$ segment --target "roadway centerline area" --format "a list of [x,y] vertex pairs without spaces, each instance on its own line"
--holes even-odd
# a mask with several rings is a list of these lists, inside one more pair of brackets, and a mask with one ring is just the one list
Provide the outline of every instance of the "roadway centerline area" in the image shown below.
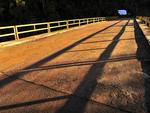
[[82,28],[48,37],[43,39],[21,45],[4,48],[0,51],[0,98],[0,113],[146,113],[144,77],[142,72],[143,68],[139,59],[137,48],[139,48],[138,40],[136,36],[135,29],[136,25],[133,19],[105,21]]

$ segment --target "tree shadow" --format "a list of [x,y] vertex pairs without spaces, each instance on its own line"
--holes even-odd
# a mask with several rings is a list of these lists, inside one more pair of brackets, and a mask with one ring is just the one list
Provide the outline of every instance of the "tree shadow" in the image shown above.
[[[120,20],[119,22],[117,22],[107,27],[92,34],[72,44],[67,47],[62,49],[55,53],[45,58],[44,58],[41,60],[23,69],[26,69],[24,70],[32,68],[36,68],[46,63],[47,62],[52,60],[66,52],[73,48],[77,46],[81,43],[91,38],[99,33],[100,33],[112,27],[121,22]],[[18,78],[23,76],[29,72],[22,73],[18,72],[16,73],[15,73],[11,75],[10,75],[7,77],[1,80],[0,81],[0,88],[1,88],[10,83],[18,79]]]
[[[136,20],[134,20],[135,36],[136,42],[138,47],[137,50],[137,57],[140,62],[141,62],[141,66],[142,68],[143,74],[147,74],[146,75],[147,76],[144,81],[145,89],[145,106],[147,109],[148,113],[150,113],[150,77],[149,79],[150,75],[150,47],[149,43],[144,34],[139,26],[139,25]],[[144,75],[142,75],[144,76],[146,76]]]
[[[57,111],[55,112],[58,113],[84,113],[85,109],[85,108],[87,105],[89,100],[88,100],[91,96],[97,84],[97,78],[98,78],[102,75],[103,71],[103,69],[105,65],[108,62],[101,62],[103,63],[93,64],[92,66],[87,73],[79,85],[74,92],[73,96],[74,95],[79,95],[79,96],[84,98],[85,99],[76,98],[72,97],[68,99],[68,100],[62,108],[61,108]],[[114,40],[118,40],[118,41],[114,41],[110,43],[106,49],[100,56],[97,61],[106,60],[108,60],[112,52],[116,46],[118,44],[120,38],[125,31],[126,26],[129,24],[129,19],[128,21],[123,27],[119,33],[112,39]]]

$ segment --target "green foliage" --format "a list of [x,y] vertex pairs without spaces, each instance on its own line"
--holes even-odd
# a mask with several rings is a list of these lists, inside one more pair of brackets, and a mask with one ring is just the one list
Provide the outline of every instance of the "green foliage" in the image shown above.
[[16,5],[19,7],[24,7],[25,5],[25,1],[23,0],[16,0]]
[[75,0],[0,0],[0,19],[1,23],[12,24],[18,24],[46,21],[58,20],[67,19],[92,17],[101,16],[113,16],[117,15],[117,9],[123,8],[127,8],[132,14],[134,12],[133,1],[135,0],[118,0],[114,1],[110,0],[79,0],[81,1]]

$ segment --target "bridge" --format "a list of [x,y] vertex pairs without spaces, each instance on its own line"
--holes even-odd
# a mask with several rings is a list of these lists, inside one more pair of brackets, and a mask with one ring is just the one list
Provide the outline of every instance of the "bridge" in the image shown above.
[[[4,29],[11,31],[9,33],[5,33],[0,35],[1,38],[11,37],[12,41],[0,42],[0,113],[145,113],[150,112],[150,90],[149,92],[150,84],[150,61],[149,28],[145,25],[149,25],[149,17],[144,17],[121,19],[98,17],[99,18],[94,18],[70,20],[32,24],[14,26],[0,27],[1,30]],[[42,34],[28,37],[21,34],[36,32],[39,31],[49,32]],[[53,28],[61,28],[66,27],[62,30]]]

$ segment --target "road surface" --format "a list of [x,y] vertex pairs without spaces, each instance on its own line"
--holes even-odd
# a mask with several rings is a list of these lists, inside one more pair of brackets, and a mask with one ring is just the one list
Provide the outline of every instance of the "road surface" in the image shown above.
[[146,88],[150,86],[145,86],[145,80],[149,79],[149,75],[143,72],[147,65],[147,61],[140,59],[148,59],[141,55],[141,50],[145,51],[144,46],[140,46],[142,39],[139,40],[138,27],[132,19],[123,20],[106,21],[86,26],[82,28],[54,35],[40,40],[6,48],[0,49],[0,113],[146,113],[149,103],[147,102],[149,93]]

